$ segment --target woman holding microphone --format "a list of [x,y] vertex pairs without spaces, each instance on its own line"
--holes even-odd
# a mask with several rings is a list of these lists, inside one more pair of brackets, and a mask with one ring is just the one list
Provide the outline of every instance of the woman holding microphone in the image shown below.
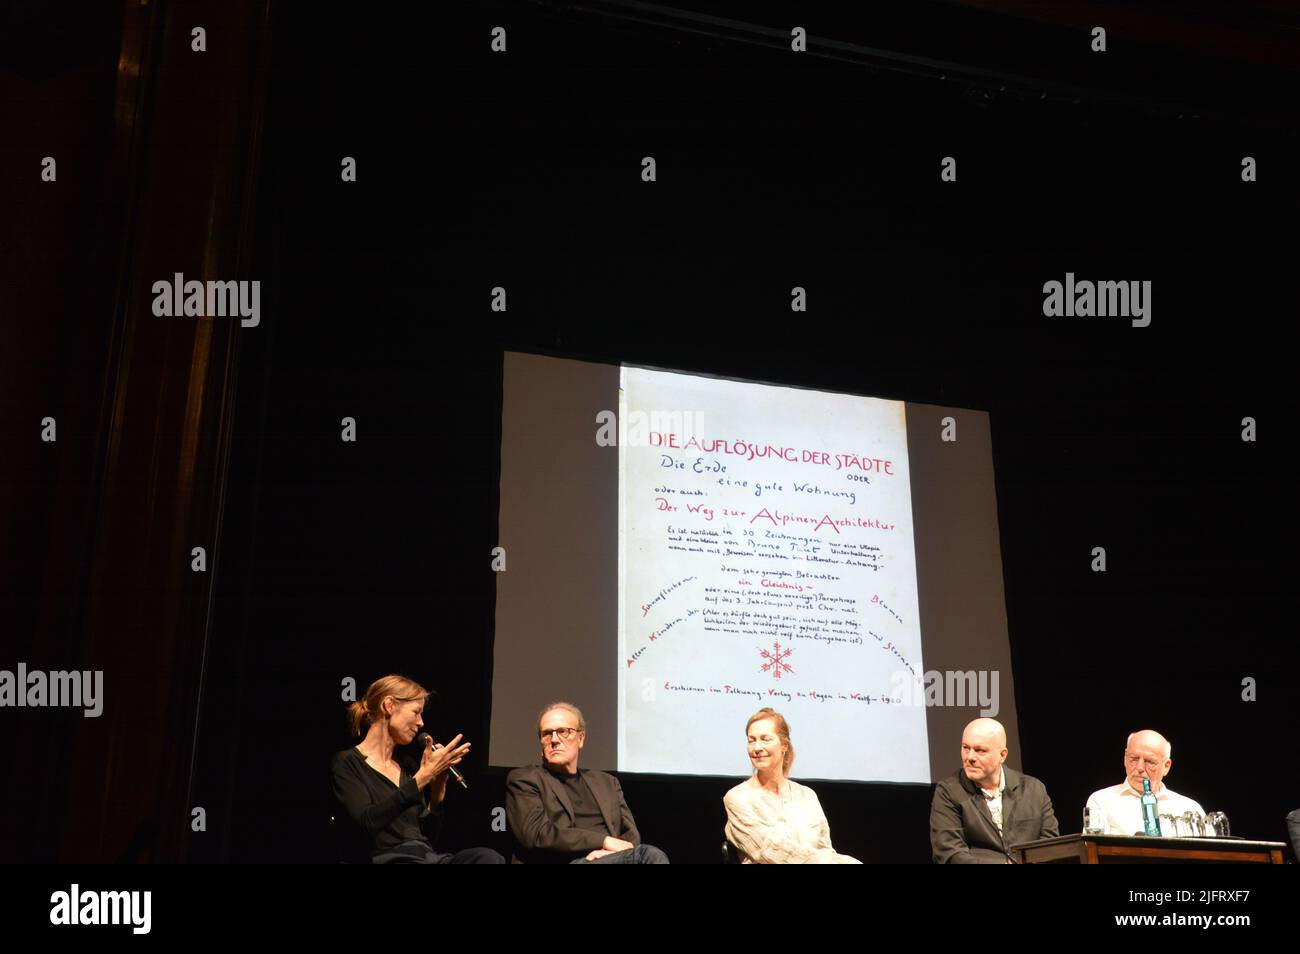
[[332,762],[333,796],[368,839],[372,863],[505,863],[500,853],[486,848],[471,848],[454,853],[438,853],[433,849],[443,818],[442,804],[451,767],[461,762],[470,749],[469,743],[460,744],[461,734],[442,747],[426,734],[418,763],[408,756],[398,756],[396,749],[415,740],[423,725],[422,713],[429,693],[417,683],[399,675],[386,675],[370,685],[363,699],[349,704],[348,717],[353,736],[365,735],[360,743],[334,755]]

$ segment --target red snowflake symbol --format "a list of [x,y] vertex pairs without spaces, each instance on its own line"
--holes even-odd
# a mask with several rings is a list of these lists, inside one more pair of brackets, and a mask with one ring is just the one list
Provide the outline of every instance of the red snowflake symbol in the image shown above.
[[774,642],[771,652],[765,649],[759,650],[760,656],[767,661],[763,665],[760,671],[765,673],[771,671],[774,679],[779,680],[784,672],[794,674],[794,669],[783,660],[793,654],[793,649],[781,649],[779,642]]

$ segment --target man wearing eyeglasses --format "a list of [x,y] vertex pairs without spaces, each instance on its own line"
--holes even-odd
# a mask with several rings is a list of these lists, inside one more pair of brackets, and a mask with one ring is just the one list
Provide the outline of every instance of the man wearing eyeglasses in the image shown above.
[[605,772],[578,769],[579,755],[585,741],[586,724],[579,709],[568,702],[554,702],[539,715],[538,731],[543,763],[512,770],[507,777],[507,819],[517,845],[515,860],[530,863],[602,863],[665,864],[669,862],[662,850],[642,843],[618,780]]
[[1141,807],[1142,778],[1149,778],[1152,791],[1157,798],[1157,814],[1181,815],[1188,811],[1204,816],[1203,810],[1198,802],[1174,792],[1161,782],[1172,766],[1170,742],[1159,733],[1149,729],[1131,733],[1128,738],[1124,755],[1126,778],[1123,783],[1094,792],[1087,801],[1090,817],[1102,820],[1105,833],[1125,835],[1142,834],[1144,830]]

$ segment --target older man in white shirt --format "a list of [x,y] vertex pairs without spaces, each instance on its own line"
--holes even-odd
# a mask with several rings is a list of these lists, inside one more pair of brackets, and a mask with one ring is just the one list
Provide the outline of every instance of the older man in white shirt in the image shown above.
[[1144,833],[1141,804],[1143,790],[1142,779],[1148,777],[1157,800],[1157,814],[1181,815],[1188,811],[1203,815],[1204,811],[1199,803],[1173,791],[1162,783],[1171,768],[1171,744],[1160,733],[1149,729],[1131,733],[1128,738],[1124,755],[1126,779],[1123,783],[1094,792],[1086,803],[1096,826],[1103,827],[1106,834],[1134,835]]

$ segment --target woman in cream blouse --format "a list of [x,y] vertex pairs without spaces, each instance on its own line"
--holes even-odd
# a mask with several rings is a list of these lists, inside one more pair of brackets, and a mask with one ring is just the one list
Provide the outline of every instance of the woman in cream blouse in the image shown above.
[[763,708],[752,716],[746,726],[748,754],[755,771],[753,776],[729,790],[724,797],[724,806],[727,812],[726,837],[741,853],[743,863],[860,863],[856,859],[835,852],[831,844],[828,824],[815,793],[810,789],[787,778],[794,756],[788,725],[782,715],[770,708]]

